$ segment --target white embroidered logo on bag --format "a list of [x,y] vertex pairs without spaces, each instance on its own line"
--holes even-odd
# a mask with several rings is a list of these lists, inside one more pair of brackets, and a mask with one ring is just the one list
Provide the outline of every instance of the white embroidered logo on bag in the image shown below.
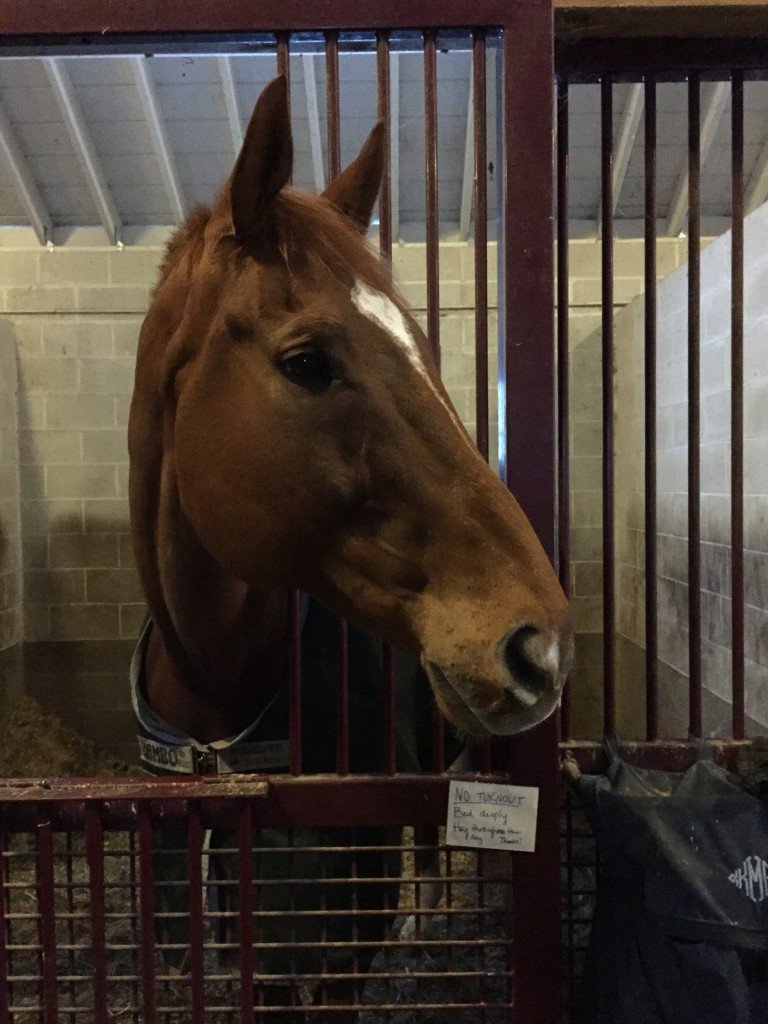
[[745,858],[741,866],[728,876],[728,880],[747,896],[753,903],[759,903],[768,898],[768,861],[756,855]]

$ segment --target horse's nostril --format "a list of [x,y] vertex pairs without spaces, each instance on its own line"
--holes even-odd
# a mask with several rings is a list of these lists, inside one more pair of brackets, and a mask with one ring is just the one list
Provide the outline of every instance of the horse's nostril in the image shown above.
[[537,697],[543,689],[551,688],[557,673],[557,645],[545,633],[533,626],[527,625],[517,629],[507,637],[505,648],[505,662],[510,673],[513,692],[520,688]]

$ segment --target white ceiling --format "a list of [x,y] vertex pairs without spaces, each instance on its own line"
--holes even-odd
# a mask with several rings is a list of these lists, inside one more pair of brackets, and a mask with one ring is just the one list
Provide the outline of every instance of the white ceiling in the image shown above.
[[[69,82],[94,159],[121,225],[170,225],[179,219],[159,148],[137,85],[136,56],[56,57]],[[40,203],[55,227],[97,225],[103,218],[43,57],[0,58],[0,107],[6,116],[6,142],[16,158],[16,177],[5,151],[0,154],[0,225],[26,225],[32,222],[18,180],[19,167],[37,189]],[[223,75],[226,67],[218,55],[140,57],[167,144],[166,167],[173,174],[186,209],[212,198],[234,161],[233,125],[229,121]],[[459,222],[464,179],[471,55],[457,50],[438,54],[439,168],[440,221],[448,226]],[[421,53],[399,53],[392,68],[398,87],[397,129],[399,144],[397,206],[401,226],[423,225],[425,213],[423,67]],[[596,222],[600,188],[600,91],[597,85],[573,85],[570,90],[570,214],[573,220]],[[355,155],[376,117],[376,67],[373,53],[342,53],[340,57],[341,149],[344,164]],[[686,84],[660,84],[658,104],[658,201],[661,220],[667,218],[686,168]],[[730,122],[726,100],[702,169],[702,213],[706,218],[730,216]],[[750,80],[745,87],[745,168],[748,196],[755,192],[762,171],[768,187],[768,82]],[[291,55],[291,91],[295,155],[294,183],[303,188],[315,188],[304,57]],[[229,55],[241,130],[261,89],[275,74],[275,59],[269,54]],[[616,216],[619,221],[636,221],[643,213],[643,128],[641,117],[617,200]],[[495,217],[496,187],[494,53],[489,51],[488,108],[489,217]],[[323,165],[327,167],[324,60],[317,54],[311,58],[316,86]],[[616,85],[614,97],[614,136],[618,146],[633,86]],[[706,116],[716,86],[706,83],[702,90],[702,117]]]

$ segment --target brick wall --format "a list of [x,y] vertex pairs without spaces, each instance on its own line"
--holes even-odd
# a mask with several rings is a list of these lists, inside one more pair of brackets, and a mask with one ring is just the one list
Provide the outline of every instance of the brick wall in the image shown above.
[[[702,254],[701,393],[702,668],[706,735],[729,735],[731,690],[730,471],[730,232],[714,241]],[[688,630],[689,596],[687,581],[687,269],[684,265],[661,284],[658,297],[658,518],[659,670],[664,736],[687,734]],[[745,221],[745,504],[746,700],[750,732],[768,732],[768,256],[764,242],[768,228],[768,206],[763,206]],[[619,555],[619,632],[631,650],[625,667],[623,709],[630,718],[638,711],[638,694],[642,695],[645,636],[643,562],[644,558],[642,436],[642,361],[643,309],[638,299],[617,317],[617,393],[622,417],[617,418],[617,488],[622,503],[617,540]]]

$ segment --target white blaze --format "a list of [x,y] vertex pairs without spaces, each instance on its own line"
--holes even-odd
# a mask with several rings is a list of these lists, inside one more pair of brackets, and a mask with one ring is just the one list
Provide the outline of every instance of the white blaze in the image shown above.
[[352,301],[360,313],[373,321],[393,338],[405,351],[413,365],[426,377],[426,372],[420,352],[401,310],[388,296],[372,288],[358,279],[351,294]]
[[352,302],[360,313],[372,321],[389,335],[405,352],[410,362],[425,380],[435,395],[458,427],[465,441],[471,445],[471,441],[466,436],[454,411],[437,389],[424,364],[421,353],[402,311],[389,297],[357,278],[351,294]]

